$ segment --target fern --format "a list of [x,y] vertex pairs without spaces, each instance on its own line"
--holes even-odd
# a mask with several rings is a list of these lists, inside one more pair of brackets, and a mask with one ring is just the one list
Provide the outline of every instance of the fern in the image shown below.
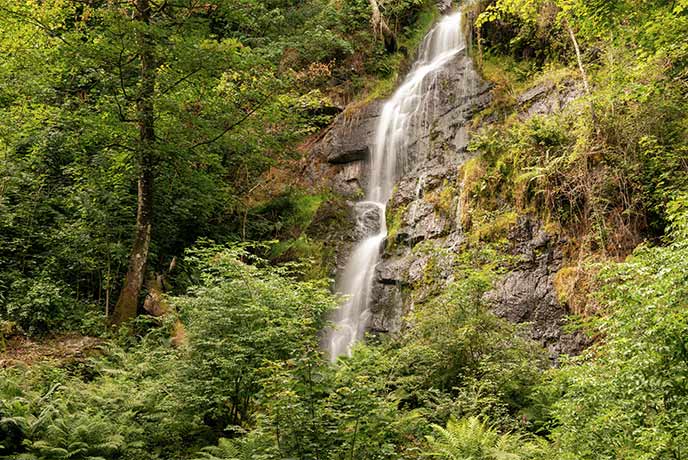
[[542,450],[541,445],[518,434],[508,433],[501,434],[493,427],[476,417],[471,417],[459,420],[450,419],[446,428],[436,425],[432,425],[436,435],[426,437],[431,449],[428,456],[449,460],[524,460],[532,458]]
[[239,439],[231,439],[223,438],[219,439],[217,446],[210,446],[202,449],[193,460],[255,460],[273,458],[261,454],[265,450],[265,446],[261,444],[260,439],[256,439],[250,436]]

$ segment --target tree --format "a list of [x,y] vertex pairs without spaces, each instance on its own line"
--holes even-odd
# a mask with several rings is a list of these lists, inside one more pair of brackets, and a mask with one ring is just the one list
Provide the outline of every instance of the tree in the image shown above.
[[136,316],[141,289],[143,285],[148,258],[153,220],[153,197],[154,175],[153,167],[155,147],[155,113],[154,98],[156,82],[155,61],[150,33],[147,29],[151,20],[151,5],[149,0],[135,0],[134,21],[139,22],[139,34],[137,42],[140,65],[140,89],[136,103],[136,120],[139,130],[139,138],[136,152],[139,172],[138,182],[137,211],[135,235],[130,257],[128,272],[111,320],[113,324],[120,324]]
[[[109,311],[111,292],[121,291],[110,322],[117,325],[135,316],[148,271],[157,271],[201,236],[229,235],[226,216],[236,211],[238,196],[253,186],[262,172],[289,149],[290,143],[312,128],[304,115],[321,100],[317,93],[301,99],[303,89],[290,87],[291,72],[278,73],[278,59],[264,49],[251,49],[240,41],[238,32],[250,18],[235,23],[237,12],[257,4],[249,0],[239,5],[229,1],[197,2],[136,0],[128,2],[16,2],[0,0],[0,46],[5,57],[0,69],[0,110],[6,122],[0,131],[0,154],[2,158],[2,227],[0,296],[22,296],[14,281],[44,273],[47,280],[64,281],[71,289],[63,291],[73,299],[96,300]],[[267,17],[277,4],[265,6]]]
[[395,51],[397,47],[397,40],[395,35],[389,27],[385,19],[382,15],[377,0],[369,0],[372,13],[371,20],[375,34],[383,37],[386,49],[391,52]]

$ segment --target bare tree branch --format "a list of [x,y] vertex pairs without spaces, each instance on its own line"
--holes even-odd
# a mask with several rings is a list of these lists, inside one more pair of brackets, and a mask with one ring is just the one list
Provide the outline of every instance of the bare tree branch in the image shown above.
[[386,47],[388,51],[395,51],[397,46],[396,36],[389,27],[381,13],[377,0],[369,0],[369,4],[371,5],[372,14],[371,19],[373,30],[376,36],[382,36]]
[[177,86],[191,77],[202,70],[203,70],[203,67],[199,67],[178,80],[165,89],[160,92],[161,95],[166,94],[172,90]]
[[[567,18],[564,16],[564,24],[567,29],[575,50],[577,61],[578,66],[582,76],[584,88],[587,95],[590,96],[591,92],[590,86],[588,81],[588,77],[584,67],[581,53],[579,45],[573,30]],[[590,100],[590,110],[593,124],[597,130],[597,120],[595,111],[594,106],[592,100]]]

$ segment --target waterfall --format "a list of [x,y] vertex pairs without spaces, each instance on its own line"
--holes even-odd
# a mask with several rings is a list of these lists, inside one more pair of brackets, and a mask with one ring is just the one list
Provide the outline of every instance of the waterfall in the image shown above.
[[370,165],[370,170],[365,200],[356,204],[357,224],[365,235],[364,239],[355,247],[337,284],[337,291],[345,296],[345,300],[333,317],[334,326],[325,336],[325,345],[333,362],[338,356],[349,355],[354,343],[363,338],[370,315],[370,304],[376,266],[379,260],[382,245],[387,235],[385,213],[386,205],[393,192],[395,184],[407,168],[408,147],[422,136],[423,122],[428,116],[427,89],[430,78],[464,49],[465,45],[461,29],[461,13],[457,12],[442,18],[425,37],[419,49],[418,57],[407,77],[391,98],[384,104],[376,130]]

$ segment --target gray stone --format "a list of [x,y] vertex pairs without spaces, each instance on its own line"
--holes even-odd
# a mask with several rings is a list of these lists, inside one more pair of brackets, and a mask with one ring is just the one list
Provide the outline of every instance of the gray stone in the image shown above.
[[452,6],[452,0],[437,0],[437,4],[438,8],[441,13],[445,13],[449,12]]
[[335,166],[335,174],[331,181],[331,188],[335,193],[346,196],[360,196],[364,193],[364,189],[366,178],[366,170],[364,161],[356,161]]
[[554,89],[554,85],[551,83],[547,83],[538,85],[526,91],[517,97],[517,102],[520,104],[525,104],[537,99],[541,99],[543,95],[545,95]]
[[408,283],[409,278],[409,269],[413,261],[413,256],[410,254],[405,254],[403,255],[396,255],[383,258],[376,269],[376,279],[379,283],[386,284],[395,284],[399,285]]
[[408,281],[413,284],[420,282],[423,278],[425,271],[427,265],[430,259],[430,256],[422,256],[415,259],[411,264],[408,270]]
[[485,296],[495,314],[514,323],[528,323],[528,331],[531,338],[541,343],[551,354],[554,359],[561,354],[578,354],[587,343],[582,334],[565,334],[563,329],[568,313],[567,307],[558,302],[553,282],[555,274],[562,267],[562,254],[558,242],[541,229],[541,224],[535,219],[526,216],[520,218],[509,236],[512,246],[513,255],[518,256],[516,265]]
[[373,139],[383,101],[375,101],[359,108],[347,110],[337,117],[330,128],[315,148],[320,150],[325,159],[332,164],[341,164],[356,161],[367,160],[370,154],[371,140]]
[[573,80],[567,80],[556,86],[550,83],[536,86],[527,91],[517,98],[518,103],[525,109],[521,114],[522,119],[531,117],[535,115],[545,115],[559,111],[565,106],[574,100],[582,96],[584,92],[580,83]]
[[366,237],[377,234],[380,232],[382,221],[382,209],[375,203],[365,202],[358,202],[353,205],[354,213],[356,217],[357,223],[358,240],[362,240]]
[[396,285],[382,284],[377,283],[373,286],[372,295],[376,300],[372,305],[371,312],[371,320],[368,328],[373,332],[381,332],[394,334],[400,331],[402,327],[403,309],[403,299],[400,286]]
[[[445,184],[458,185],[459,166],[468,158],[469,124],[473,115],[487,106],[491,99],[491,86],[481,79],[471,59],[461,53],[440,72],[426,82],[427,104],[426,116],[417,120],[409,129],[419,133],[418,140],[408,147],[408,162],[389,204],[389,216],[399,209],[404,209],[394,245],[388,245],[376,270],[370,328],[374,332],[397,332],[403,327],[402,319],[415,302],[421,302],[436,292],[424,285],[430,254],[412,250],[417,243],[430,240],[447,255],[432,254],[434,284],[440,286],[453,280],[455,253],[465,241],[455,217],[442,215],[426,198],[428,193],[439,189]],[[565,334],[562,329],[569,311],[557,301],[552,279],[562,264],[561,244],[545,232],[539,222],[526,217],[520,220],[509,236],[516,262],[485,297],[498,315],[515,323],[527,323],[530,336],[539,341],[555,356],[561,353],[576,353],[586,345],[585,338],[578,334]],[[372,151],[372,144],[383,101],[377,101],[341,113],[312,150],[312,175],[337,193],[347,196],[352,202],[361,197],[367,181],[367,161]],[[556,84],[544,84],[531,88],[517,98],[519,115],[522,119],[559,110],[583,94],[579,83],[571,80]],[[377,213],[373,210],[356,222],[354,209],[350,207],[341,229],[333,228],[343,236],[332,238],[337,242],[337,266],[342,269],[348,252],[358,240],[378,230]],[[451,2],[440,0],[438,4],[447,9]]]
[[403,216],[403,222],[401,227],[397,233],[397,243],[413,246],[421,241],[439,237],[447,233],[448,225],[447,219],[439,214],[435,209],[433,205],[420,198],[411,202]]

